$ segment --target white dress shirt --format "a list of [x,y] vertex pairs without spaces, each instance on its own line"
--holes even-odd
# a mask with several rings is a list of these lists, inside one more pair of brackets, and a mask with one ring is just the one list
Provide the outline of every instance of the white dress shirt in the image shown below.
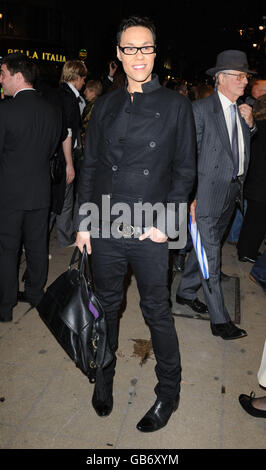
[[[232,103],[228,98],[219,91],[218,90],[218,94],[220,99],[224,114],[228,132],[231,145],[232,143],[232,131],[231,114],[230,107],[232,104],[236,104],[236,102]],[[241,124],[240,121],[238,112],[237,111],[236,115],[238,134],[239,161],[239,169],[238,176],[242,175],[244,172],[244,142]]]

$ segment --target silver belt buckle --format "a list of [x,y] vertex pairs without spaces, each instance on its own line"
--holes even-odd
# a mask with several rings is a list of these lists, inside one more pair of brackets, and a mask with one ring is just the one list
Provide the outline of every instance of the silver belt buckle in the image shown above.
[[134,227],[132,225],[128,225],[121,223],[117,228],[118,232],[121,233],[124,238],[130,238],[134,235],[135,231]]

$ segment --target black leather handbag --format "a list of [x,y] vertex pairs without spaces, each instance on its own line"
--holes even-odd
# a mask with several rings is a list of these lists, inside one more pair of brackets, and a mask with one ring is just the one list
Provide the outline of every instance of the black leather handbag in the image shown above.
[[[88,377],[90,382],[94,383],[98,394],[104,398],[105,390],[104,391],[103,369],[110,364],[113,358],[108,342],[107,329],[104,312],[102,306],[92,290],[90,269],[87,251],[85,245],[82,255],[75,247],[68,270],[60,275],[47,289],[42,299],[37,307],[40,317],[69,356],[80,370]],[[73,268],[77,254],[79,253],[78,265],[77,268]]]

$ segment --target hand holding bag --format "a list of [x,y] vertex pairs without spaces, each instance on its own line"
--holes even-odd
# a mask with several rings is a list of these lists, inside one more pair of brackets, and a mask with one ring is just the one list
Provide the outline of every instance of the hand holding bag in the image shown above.
[[[63,273],[47,288],[46,292],[37,307],[40,317],[75,364],[89,379],[90,383],[95,383],[95,387],[100,396],[104,399],[105,395],[105,390],[103,376],[103,369],[111,363],[113,356],[109,347],[107,333],[107,327],[104,312],[99,301],[92,290],[90,270],[88,256],[85,245],[82,255],[77,248],[75,248],[67,271]],[[78,251],[79,253],[79,259],[78,268],[72,268]]]

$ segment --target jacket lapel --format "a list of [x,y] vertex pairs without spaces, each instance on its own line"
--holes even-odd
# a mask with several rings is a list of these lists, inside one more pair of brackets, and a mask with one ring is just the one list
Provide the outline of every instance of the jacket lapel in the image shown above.
[[233,161],[233,157],[232,153],[230,140],[224,115],[223,109],[217,92],[213,96],[213,100],[214,108],[213,106],[214,114],[214,121],[216,125],[218,133],[218,135],[222,143],[230,157]]

